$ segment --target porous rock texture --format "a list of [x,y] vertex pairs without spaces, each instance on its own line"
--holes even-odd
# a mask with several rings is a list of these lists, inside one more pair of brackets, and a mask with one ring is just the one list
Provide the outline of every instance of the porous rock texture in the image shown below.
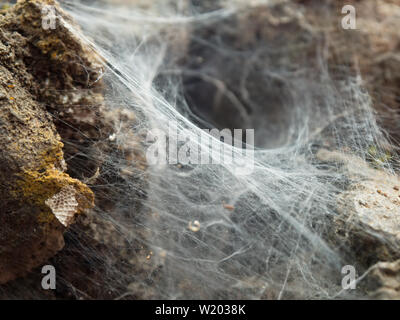
[[[0,226],[0,283],[4,283],[24,274],[45,262],[64,246],[63,234],[65,229],[45,201],[56,195],[64,186],[74,189],[77,205],[72,214],[81,212],[94,205],[94,194],[84,183],[65,174],[66,166],[61,139],[56,130],[52,116],[46,109],[51,100],[46,97],[44,84],[38,81],[40,72],[49,72],[48,69],[62,64],[62,59],[67,59],[67,52],[63,57],[57,56],[52,61],[50,50],[54,43],[56,48],[62,47],[61,42],[49,39],[48,44],[44,44],[47,34],[41,30],[40,7],[41,3],[36,1],[25,1],[17,3],[12,9],[1,12],[0,19],[0,162],[0,195],[1,203]],[[74,70],[68,70],[64,64],[63,68],[58,67],[61,72],[51,72],[58,77],[68,77],[70,81],[79,80],[79,74]],[[64,47],[66,53],[69,47]]]
[[[135,114],[126,108],[115,106],[111,108],[105,103],[103,80],[103,61],[77,33],[81,30],[54,0],[20,0],[14,5],[5,7],[0,13],[0,91],[1,139],[0,192],[2,201],[0,219],[0,285],[0,298],[114,298],[124,292],[132,273],[141,277],[141,272],[147,275],[146,264],[148,251],[144,245],[125,238],[110,221],[116,215],[124,214],[114,208],[115,204],[123,198],[129,199],[128,210],[135,210],[141,205],[137,198],[144,198],[143,187],[122,190],[117,187],[127,178],[142,184],[146,162],[138,139],[131,129],[137,120]],[[54,265],[57,272],[57,291],[46,291],[41,288],[41,267],[44,263]],[[55,28],[42,28],[42,15],[48,13],[48,6],[55,10]],[[70,226],[71,220],[70,213],[76,210],[79,215],[75,217],[76,223]],[[127,223],[134,223],[133,219],[126,216]],[[141,229],[134,234],[141,239]],[[119,279],[125,273],[129,279]],[[133,247],[137,255],[130,254]],[[142,296],[149,295],[148,289]],[[117,126],[119,135],[114,132]]]
[[400,259],[392,262],[380,262],[373,266],[367,280],[367,286],[371,297],[375,299],[400,300]]
[[337,201],[337,208],[338,214],[335,218],[332,227],[334,239],[341,239],[346,246],[350,246],[356,254],[357,263],[367,268],[379,261],[392,261],[400,258],[398,250],[400,243],[400,180],[397,176],[386,173],[382,170],[375,168],[369,163],[355,156],[349,156],[337,151],[330,151],[322,149],[316,154],[320,161],[335,163],[345,173],[349,180],[349,185],[346,191],[339,195]]

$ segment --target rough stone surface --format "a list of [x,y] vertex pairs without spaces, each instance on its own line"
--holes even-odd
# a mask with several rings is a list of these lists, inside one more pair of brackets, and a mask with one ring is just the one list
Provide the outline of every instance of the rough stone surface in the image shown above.
[[[45,61],[48,65],[52,65],[41,53],[40,37],[34,41],[28,30],[30,25],[36,26],[40,22],[41,1],[20,1],[17,5],[0,13],[0,90],[1,94],[0,105],[0,193],[1,203],[0,226],[0,283],[4,283],[26,273],[46,261],[64,246],[63,234],[65,229],[45,202],[66,187],[75,189],[77,205],[74,214],[93,206],[94,197],[92,191],[84,184],[65,173],[66,166],[63,151],[63,144],[54,124],[53,119],[46,109],[47,98],[41,95],[36,72],[44,70],[38,66]],[[73,79],[73,70],[64,76]],[[49,43],[58,42],[54,39],[49,39]],[[48,38],[42,33],[43,40]]]
[[[317,154],[319,160],[338,164],[348,177],[350,182],[348,190],[339,195],[337,204],[338,215],[335,219],[333,227],[335,231],[334,237],[341,239],[352,247],[357,255],[357,261],[362,265],[368,267],[379,261],[391,261],[400,258],[400,254],[398,250],[400,243],[400,180],[398,176],[387,173],[380,169],[373,168],[370,164],[358,157],[346,155],[337,151],[330,151],[322,149]],[[362,182],[352,183],[351,180]]]
[[367,286],[370,293],[371,298],[377,299],[400,300],[400,260],[397,260],[393,262],[380,262],[375,265],[369,274],[367,280]]
[[[33,165],[25,185],[34,188],[38,179],[45,185],[49,180],[50,186],[44,195],[32,194],[33,201],[39,200],[52,222],[44,221],[50,226],[46,242],[33,238],[20,245],[22,249],[36,258],[35,263],[29,264],[19,256],[9,257],[7,261],[16,261],[13,265],[4,265],[7,270],[19,264],[18,274],[6,275],[1,283],[26,274],[34,267],[39,267],[24,278],[11,281],[0,287],[0,298],[95,298],[114,298],[123,293],[135,274],[139,276],[138,284],[144,280],[149,273],[148,251],[144,244],[135,240],[145,238],[133,216],[141,205],[138,199],[144,197],[143,187],[146,164],[139,140],[132,130],[137,120],[135,114],[127,108],[106,104],[103,93],[103,62],[77,34],[81,30],[54,0],[25,0],[2,11],[0,17],[0,51],[0,67],[7,69],[8,75],[0,92],[0,104],[7,106],[6,111],[18,130],[31,130],[28,137],[33,140],[37,134],[38,143],[33,145],[27,140],[20,143],[26,150],[26,162],[31,164],[33,156],[42,161],[42,149],[51,151],[45,160],[55,175],[47,175],[48,169],[43,173]],[[76,189],[74,202],[69,199],[68,214],[77,201],[79,211],[93,205],[93,194],[84,183],[91,186],[96,196],[96,207],[77,216],[75,224],[66,229],[53,213],[65,214],[66,210],[60,210],[56,197],[71,185]],[[40,286],[40,267],[45,262],[54,265],[58,275],[57,292],[43,292]],[[51,4],[57,11],[56,29],[42,30],[42,7]],[[0,228],[0,234],[6,238],[12,232],[22,237],[26,236],[26,226],[20,225],[24,230],[16,228]],[[110,222],[115,218],[127,228],[136,229],[131,238],[124,236],[115,224]],[[128,212],[121,212],[114,204],[124,200]],[[10,101],[11,89],[15,100],[21,102],[15,112]],[[27,112],[31,113],[31,121],[22,128],[24,117]],[[126,178],[132,181],[132,191],[124,188]],[[32,211],[30,205],[20,197],[22,207]],[[24,93],[32,102],[32,108],[28,103],[22,104]],[[69,215],[62,220],[67,226],[71,221]],[[3,134],[7,139],[14,134],[10,130]],[[4,248],[11,248],[9,242],[3,242]],[[39,171],[41,175],[37,177],[32,171]],[[14,208],[7,205],[8,210],[14,213]],[[5,167],[1,167],[0,172],[8,172]],[[15,156],[21,156],[20,150],[15,152]],[[8,149],[2,153],[8,158]],[[139,298],[145,294],[133,293]],[[5,219],[11,219],[6,215],[0,215]],[[41,248],[31,248],[35,244]],[[138,185],[133,186],[135,180]]]

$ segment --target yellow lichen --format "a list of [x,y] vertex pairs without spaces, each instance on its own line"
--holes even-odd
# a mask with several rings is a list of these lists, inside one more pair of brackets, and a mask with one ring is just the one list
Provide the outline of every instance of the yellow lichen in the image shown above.
[[91,190],[84,184],[78,180],[73,178],[57,169],[53,168],[49,168],[43,172],[39,171],[25,170],[21,177],[18,188],[21,191],[23,198],[33,204],[39,205],[43,205],[45,201],[57,193],[65,186],[70,185],[74,187],[80,197],[78,199],[79,207],[79,211],[83,211],[83,210],[93,206],[94,196]]
[[47,151],[39,157],[42,159],[42,160],[38,170],[42,170],[51,167],[49,168],[54,167],[54,166],[57,162],[58,164],[62,162],[63,158],[64,155],[62,150],[63,146],[64,146],[62,142],[58,141],[55,146]]
[[94,203],[94,195],[90,188],[78,180],[71,177],[56,167],[56,164],[60,163],[63,159],[62,145],[60,141],[55,147],[45,153],[41,158],[42,160],[40,165],[34,169],[24,169],[18,177],[12,196],[26,203],[28,203],[41,209],[37,219],[41,223],[49,223],[54,220],[54,216],[51,211],[44,202],[56,194],[65,186],[73,186],[77,193],[77,201],[79,205],[77,213],[81,213],[86,209],[93,207]]

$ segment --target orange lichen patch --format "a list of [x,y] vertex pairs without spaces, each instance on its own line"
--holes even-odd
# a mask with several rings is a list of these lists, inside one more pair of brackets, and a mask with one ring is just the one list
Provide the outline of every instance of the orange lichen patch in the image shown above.
[[39,168],[40,171],[49,167],[54,167],[55,163],[61,163],[63,160],[64,155],[62,149],[64,145],[61,141],[57,141],[55,146],[51,149],[42,154],[40,158],[42,159],[41,164]]
[[51,168],[43,172],[28,170],[24,171],[20,181],[18,183],[18,188],[22,193],[24,199],[32,203],[39,205],[43,205],[47,199],[51,198],[65,186],[73,186],[77,193],[78,212],[82,212],[86,209],[93,207],[94,203],[94,196],[90,188],[78,180],[73,178],[57,169]]
[[16,86],[12,84],[10,84],[6,86],[9,88],[14,88]]
[[15,187],[11,195],[17,199],[21,199],[25,203],[29,203],[42,209],[41,210],[37,220],[42,223],[49,223],[53,221],[55,217],[50,208],[46,205],[46,201],[58,193],[63,188],[69,186],[74,188],[76,192],[76,200],[78,204],[76,213],[80,213],[94,206],[94,194],[88,186],[76,179],[74,179],[55,166],[63,161],[62,143],[58,142],[53,148],[41,156],[41,162],[39,166],[33,169],[24,169],[18,176]]

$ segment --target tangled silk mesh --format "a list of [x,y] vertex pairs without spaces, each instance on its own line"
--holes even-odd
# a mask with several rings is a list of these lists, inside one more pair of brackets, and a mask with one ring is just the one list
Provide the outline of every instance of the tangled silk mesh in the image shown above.
[[[125,108],[134,111],[139,120],[131,129],[145,140],[147,132],[154,129],[168,131],[168,125],[173,122],[207,153],[212,142],[224,145],[214,139],[197,141],[201,129],[219,126],[255,129],[254,169],[247,174],[238,174],[238,168],[251,161],[252,154],[225,145],[222,152],[234,154],[236,160],[241,162],[205,165],[150,165],[147,171],[148,188],[142,214],[131,208],[136,183],[124,175],[123,183],[113,186],[115,194],[120,195],[111,212],[103,213],[127,240],[137,239],[151,248],[154,271],[141,285],[154,291],[156,298],[188,299],[215,298],[321,298],[344,297],[349,293],[341,289],[341,266],[354,263],[354,253],[333,236],[337,197],[348,185],[348,179],[337,164],[320,161],[315,155],[320,148],[349,153],[366,160],[371,146],[383,151],[389,143],[376,122],[368,92],[362,88],[362,78],[345,70],[336,70],[333,77],[325,59],[325,45],[310,32],[305,35],[317,44],[308,56],[301,57],[302,48],[292,48],[281,39],[240,50],[227,40],[245,40],[246,34],[232,21],[257,5],[272,9],[279,1],[212,1],[202,10],[183,1],[155,1],[149,6],[125,6],[124,1],[96,2],[61,1],[62,6],[74,17],[83,31],[69,27],[104,58],[107,67],[103,78],[106,83],[106,101],[109,108]],[[124,297],[130,296],[130,284],[137,281],[134,274],[116,275],[106,286],[127,288]],[[220,110],[216,110],[213,95],[206,93],[216,91],[227,101]],[[115,175],[120,174],[119,159],[110,154],[101,155],[114,164]],[[117,144],[126,143],[126,138],[116,125],[114,138]],[[135,232],[136,216],[142,216],[139,227],[146,231],[139,234]],[[381,163],[390,173],[394,170],[391,163]],[[196,95],[196,90],[204,90],[203,95]]]

